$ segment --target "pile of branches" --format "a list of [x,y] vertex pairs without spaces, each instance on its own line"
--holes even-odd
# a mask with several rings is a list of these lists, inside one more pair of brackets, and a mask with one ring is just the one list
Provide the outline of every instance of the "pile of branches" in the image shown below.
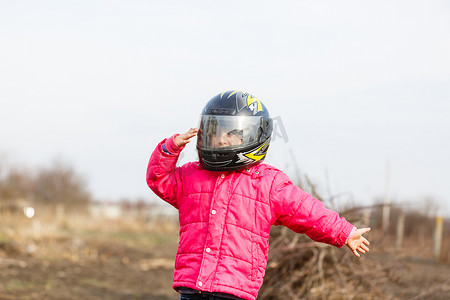
[[[268,263],[264,283],[260,291],[258,299],[270,300],[283,299],[388,299],[377,286],[373,278],[382,278],[391,277],[388,270],[380,265],[367,264],[367,260],[363,257],[358,259],[353,257],[350,251],[346,249],[338,249],[329,245],[315,242],[304,235],[297,234],[282,226],[272,228]],[[378,276],[373,276],[378,272]]]
[[[276,226],[271,228],[269,256],[264,281],[257,300],[269,300],[288,299],[292,300],[309,299],[325,299],[329,300],[346,299],[411,299],[415,300],[428,299],[448,299],[447,295],[450,290],[450,281],[439,283],[426,289],[419,287],[411,289],[404,288],[413,277],[410,273],[407,266],[400,260],[389,260],[384,257],[373,253],[356,258],[345,246],[342,250],[326,244],[314,242],[305,235],[298,234],[283,226]],[[368,209],[381,208],[376,205],[370,207],[355,207],[339,213],[358,228],[368,227],[370,221],[368,216],[362,213]],[[324,199],[310,179],[305,175],[305,184],[298,182],[298,186],[305,190],[315,198],[325,203],[333,209],[334,197]],[[368,236],[373,245],[379,243]]]
[[[392,299],[392,297],[382,292],[379,280],[385,281],[387,280],[396,281],[396,277],[401,276],[397,273],[393,274],[390,266],[380,264],[372,260],[368,261],[364,255],[360,258],[355,258],[349,249],[340,249],[326,244],[314,242],[305,235],[298,234],[283,226],[276,226],[271,228],[268,263],[263,285],[259,293],[258,300],[268,300],[289,299],[293,300],[312,299]],[[334,206],[334,197],[325,200],[319,192],[316,186],[307,175],[304,175],[305,182],[297,181],[298,186],[312,195],[316,199]],[[357,209],[340,213],[355,226],[368,225],[366,220],[362,220],[359,210]],[[300,172],[298,176],[300,180]]]

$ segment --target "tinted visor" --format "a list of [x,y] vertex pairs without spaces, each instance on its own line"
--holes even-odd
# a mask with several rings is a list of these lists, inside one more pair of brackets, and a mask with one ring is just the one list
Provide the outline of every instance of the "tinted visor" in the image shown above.
[[202,115],[200,122],[198,135],[197,136],[197,146],[202,149],[206,150],[225,149],[239,149],[257,143],[261,135],[261,117],[257,116],[232,116],[210,115]]

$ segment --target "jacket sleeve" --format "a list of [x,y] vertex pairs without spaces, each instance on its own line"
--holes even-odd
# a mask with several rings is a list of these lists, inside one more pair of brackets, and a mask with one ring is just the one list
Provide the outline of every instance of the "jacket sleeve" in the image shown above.
[[[151,190],[162,199],[174,206],[176,208],[178,208],[177,200],[181,193],[182,189],[182,184],[181,168],[175,167],[180,153],[184,147],[179,147],[175,144],[174,139],[175,135],[167,139],[166,139],[159,143],[151,156],[147,169],[146,181]],[[163,149],[163,144],[170,153],[166,153]]]
[[341,247],[346,244],[349,236],[354,226],[335,212],[326,208],[323,202],[316,199],[293,184],[284,172],[278,172],[274,179],[270,194],[275,221],[274,225],[283,225],[298,233],[304,233],[314,241],[326,243],[337,247]]

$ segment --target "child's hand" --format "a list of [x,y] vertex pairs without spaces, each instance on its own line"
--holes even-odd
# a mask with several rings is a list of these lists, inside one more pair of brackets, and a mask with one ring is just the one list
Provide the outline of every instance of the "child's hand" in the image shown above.
[[363,234],[368,232],[371,228],[361,228],[363,229],[358,229],[352,232],[347,243],[347,245],[352,251],[355,256],[360,257],[359,251],[363,254],[369,251],[368,245],[369,246],[370,245],[369,241],[362,236]]
[[191,128],[190,130],[186,132],[175,137],[174,140],[175,144],[179,147],[181,147],[185,145],[190,142],[190,139],[196,135],[198,131],[198,128]]

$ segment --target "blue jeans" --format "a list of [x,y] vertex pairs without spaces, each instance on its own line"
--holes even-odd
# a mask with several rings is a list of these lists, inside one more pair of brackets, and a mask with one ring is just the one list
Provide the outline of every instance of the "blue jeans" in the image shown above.
[[225,300],[242,299],[235,296],[226,294],[216,293],[197,293],[193,294],[189,292],[190,293],[181,293],[181,295],[180,300]]
[[217,296],[202,294],[181,294],[181,296],[180,300],[230,300],[227,298],[225,298]]

